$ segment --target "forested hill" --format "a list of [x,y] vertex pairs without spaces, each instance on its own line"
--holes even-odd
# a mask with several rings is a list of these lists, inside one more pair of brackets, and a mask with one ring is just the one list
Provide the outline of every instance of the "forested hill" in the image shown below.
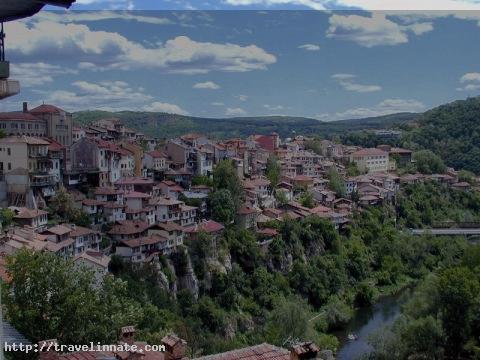
[[443,105],[428,111],[418,117],[416,121],[410,124],[411,130],[406,133],[405,138],[405,145],[415,147],[429,149],[441,156],[447,165],[459,169],[465,169],[480,174],[480,97],[474,97],[466,100],[458,101]]
[[327,136],[339,135],[349,131],[375,129],[382,129],[400,125],[412,121],[418,114],[402,113],[391,115],[361,119],[346,120],[331,122],[324,122],[309,118],[282,116],[256,117],[226,118],[213,119],[161,113],[124,111],[120,112],[90,111],[82,111],[74,114],[75,123],[84,125],[100,119],[111,118],[119,118],[128,127],[141,131],[150,136],[164,138],[173,137],[192,132],[204,133],[216,138],[237,137],[246,137],[252,134],[267,134],[275,131],[282,137],[292,136],[294,130],[297,134]]

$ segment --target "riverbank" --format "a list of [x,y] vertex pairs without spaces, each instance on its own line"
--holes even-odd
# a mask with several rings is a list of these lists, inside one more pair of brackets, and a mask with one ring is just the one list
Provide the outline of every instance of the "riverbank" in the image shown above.
[[[360,358],[368,354],[373,350],[368,341],[371,336],[383,328],[392,324],[398,319],[401,314],[401,307],[406,300],[405,293],[411,289],[411,286],[404,286],[401,290],[399,289],[393,294],[382,294],[372,306],[356,309],[353,317],[344,329],[335,333],[340,342],[340,347],[336,354],[336,360],[351,360]],[[356,334],[357,340],[348,340],[348,334]]]

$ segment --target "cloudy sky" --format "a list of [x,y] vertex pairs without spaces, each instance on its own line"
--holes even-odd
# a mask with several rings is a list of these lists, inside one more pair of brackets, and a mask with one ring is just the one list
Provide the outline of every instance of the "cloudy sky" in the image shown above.
[[[69,111],[88,109],[160,111],[211,117],[275,115],[290,115],[314,117],[325,121],[379,115],[404,111],[421,111],[445,102],[480,94],[480,12],[432,11],[300,11],[334,6],[361,7],[381,1],[353,0],[331,1],[309,0],[247,0],[195,1],[196,6],[205,9],[241,9],[249,11],[185,11],[193,2],[178,0],[148,2],[144,1],[80,0],[75,11],[63,12],[44,11],[31,19],[7,24],[7,56],[12,63],[13,76],[21,81],[22,93],[0,103],[0,110],[20,110],[22,100],[35,105],[42,102],[53,103]],[[446,0],[433,1],[458,8],[480,6],[474,2]],[[118,6],[150,10],[120,11],[108,10]],[[401,1],[382,1],[392,7]]]

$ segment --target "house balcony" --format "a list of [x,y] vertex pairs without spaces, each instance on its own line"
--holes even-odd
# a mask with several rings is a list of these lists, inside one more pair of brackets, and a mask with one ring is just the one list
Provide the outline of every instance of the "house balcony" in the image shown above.
[[0,99],[4,99],[18,94],[20,91],[20,85],[19,81],[15,80],[4,79],[0,79]]
[[38,187],[51,186],[55,185],[55,181],[53,176],[52,175],[44,174],[40,174],[36,173],[38,174],[32,174],[30,178],[30,186],[33,187]]

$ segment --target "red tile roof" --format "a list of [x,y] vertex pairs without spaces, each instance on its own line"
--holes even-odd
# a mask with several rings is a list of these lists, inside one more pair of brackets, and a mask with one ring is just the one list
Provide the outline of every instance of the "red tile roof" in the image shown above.
[[125,234],[126,235],[137,234],[141,233],[145,231],[150,227],[149,224],[143,221],[123,220],[125,221],[119,221],[111,227],[113,228],[107,233],[115,235]]
[[154,150],[154,151],[147,152],[146,154],[147,154],[154,158],[167,158],[167,156],[162,152],[158,150]]
[[132,191],[128,191],[130,192],[126,192],[124,195],[125,198],[139,198],[146,199],[151,197],[150,195],[142,192]]
[[208,220],[198,224],[185,228],[185,232],[189,233],[193,233],[204,232],[211,233],[220,231],[224,229],[224,226],[220,223],[217,222],[213,220]]
[[357,151],[352,154],[351,155],[355,157],[358,156],[386,156],[389,154],[388,153],[380,149],[374,148],[365,148],[367,149],[362,149]]
[[39,114],[46,113],[53,113],[57,114],[65,111],[53,105],[43,104],[31,110],[30,109],[30,113],[36,114],[37,113],[41,113]]
[[16,121],[20,120],[27,121],[35,121],[42,122],[44,121],[40,119],[33,115],[29,113],[23,112],[4,112],[0,113],[0,120],[9,120]]
[[142,246],[147,245],[153,245],[164,242],[167,242],[168,240],[167,238],[157,235],[152,235],[150,236],[127,240],[123,240],[120,242],[127,246],[133,248]]
[[230,351],[218,354],[201,357],[196,360],[290,360],[290,354],[288,350],[274,346],[269,344],[265,343],[258,345]]

